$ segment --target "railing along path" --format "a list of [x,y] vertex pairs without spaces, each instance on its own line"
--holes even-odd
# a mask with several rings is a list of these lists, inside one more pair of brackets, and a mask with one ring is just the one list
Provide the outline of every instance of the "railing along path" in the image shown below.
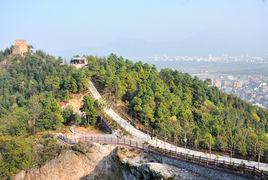
[[141,150],[145,152],[154,154],[178,160],[181,160],[189,162],[222,170],[222,169],[226,170],[243,175],[259,179],[268,179],[268,175],[263,171],[251,166],[247,166],[244,164],[235,163],[231,163],[227,161],[223,161],[216,159],[205,158],[201,156],[196,156],[174,151],[152,146],[145,143],[141,143],[127,138],[119,138],[108,136],[109,137],[103,136],[88,136],[90,135],[79,137],[73,138],[69,138],[61,134],[57,134],[57,138],[63,141],[68,144],[75,144],[79,142],[94,142],[104,144],[109,144],[122,146],[129,147]]
[[[229,164],[236,163],[243,165],[250,166],[253,168],[258,167],[259,170],[267,171],[268,173],[268,164],[244,159],[235,158],[224,155],[219,155],[216,153],[209,153],[202,151],[194,149],[190,149],[185,147],[180,146],[175,142],[170,142],[167,138],[166,133],[162,138],[160,133],[154,133],[150,134],[149,130],[145,130],[138,128],[133,124],[127,120],[125,120],[129,118],[124,118],[113,110],[109,105],[103,108],[103,110],[104,114],[108,116],[110,118],[118,125],[136,139],[143,141],[141,142],[146,142],[152,146],[168,150],[174,150],[178,152],[176,153],[184,152],[188,154],[188,156],[200,156],[204,158],[217,159],[223,161],[230,161]],[[89,79],[89,89],[94,99],[101,101],[105,105],[109,104],[104,100],[92,82]]]

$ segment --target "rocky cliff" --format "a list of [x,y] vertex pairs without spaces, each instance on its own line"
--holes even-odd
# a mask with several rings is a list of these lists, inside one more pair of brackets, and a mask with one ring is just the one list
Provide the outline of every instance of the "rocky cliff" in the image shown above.
[[42,167],[35,167],[27,171],[22,171],[13,178],[16,180],[49,180],[62,179],[66,180],[81,179],[85,180],[96,179],[106,180],[111,179],[118,180],[125,179],[129,180],[142,179],[167,179],[172,178],[179,179],[199,177],[198,175],[175,167],[159,163],[153,158],[147,154],[134,150],[123,148],[119,148],[109,145],[102,145],[93,143],[95,144],[81,144],[71,147],[62,153],[56,158],[47,162]]

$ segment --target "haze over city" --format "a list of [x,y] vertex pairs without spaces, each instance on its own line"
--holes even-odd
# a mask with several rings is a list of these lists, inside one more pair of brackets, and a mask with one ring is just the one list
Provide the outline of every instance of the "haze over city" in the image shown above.
[[16,39],[25,39],[39,49],[42,49],[54,55],[68,57],[74,54],[85,54],[106,55],[112,52],[121,55],[129,57],[141,57],[159,55],[168,55],[172,56],[183,55],[192,56],[232,54],[233,55],[248,54],[254,56],[268,57],[268,25],[267,21],[268,13],[268,3],[260,0],[215,1],[209,0],[200,1],[186,0],[172,0],[166,1],[154,0],[142,1],[144,0],[128,1],[119,0],[111,1],[87,1],[83,0],[73,1],[69,0],[65,1],[55,1],[49,0],[40,2],[32,0],[18,1],[11,0],[2,2],[0,8],[0,19],[2,23],[0,30],[0,48],[2,49],[9,46]]

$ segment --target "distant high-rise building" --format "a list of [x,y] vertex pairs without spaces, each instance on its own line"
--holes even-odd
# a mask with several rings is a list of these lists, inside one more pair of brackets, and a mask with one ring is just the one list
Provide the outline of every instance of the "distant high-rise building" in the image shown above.
[[223,80],[222,85],[226,87],[231,87],[233,85],[232,82],[233,81],[227,80]]
[[239,81],[234,81],[233,86],[234,88],[239,89],[242,87],[242,83]]
[[214,82],[214,86],[218,87],[219,89],[222,85],[222,84],[220,80],[218,79],[217,78]]
[[26,40],[15,40],[15,43],[12,49],[12,54],[15,55],[22,55],[28,52],[29,48],[28,50],[28,46]]

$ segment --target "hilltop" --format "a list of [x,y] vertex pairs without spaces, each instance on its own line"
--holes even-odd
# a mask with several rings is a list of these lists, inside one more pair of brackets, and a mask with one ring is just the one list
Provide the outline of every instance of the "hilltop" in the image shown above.
[[166,69],[159,71],[153,66],[139,62],[135,63],[131,61],[112,54],[106,58],[102,58],[90,56],[86,57],[89,64],[81,69],[77,69],[61,63],[62,59],[53,57],[40,50],[23,56],[10,56],[8,52],[0,54],[0,62],[8,63],[8,67],[4,65],[0,75],[0,142],[1,153],[0,172],[1,177],[9,177],[21,170],[26,170],[37,165],[41,165],[59,155],[64,147],[58,144],[51,137],[51,133],[66,131],[67,126],[74,123],[85,126],[94,125],[101,114],[99,103],[88,96],[84,96],[81,109],[86,115],[82,118],[69,107],[61,108],[61,102],[67,102],[76,94],[88,94],[88,78],[92,79],[111,106],[117,107],[118,111],[127,116],[139,126],[181,145],[186,134],[188,147],[202,148],[207,149],[211,148],[219,152],[226,152],[257,160],[258,154],[263,162],[267,162],[267,148],[268,114],[267,110],[252,105],[234,96],[222,92],[215,87],[211,87],[208,82],[202,81],[195,77],[174,70]]
[[[68,101],[72,94],[81,93],[87,90],[88,71],[80,71],[67,65],[61,65],[61,59],[53,57],[41,51],[37,51],[31,54],[29,53],[23,56],[16,56],[10,55],[7,50],[7,53],[1,53],[0,62],[5,62],[9,66],[4,66],[0,74],[0,147],[1,151],[0,156],[0,177],[6,178],[11,176],[20,170],[25,170],[35,165],[41,164],[46,161],[58,155],[61,146],[58,146],[56,142],[53,138],[47,138],[51,133],[65,130],[65,125],[71,122],[82,119],[69,108],[65,110],[60,106],[60,102]],[[46,145],[45,149],[41,148]],[[43,153],[41,157],[39,153]]]

